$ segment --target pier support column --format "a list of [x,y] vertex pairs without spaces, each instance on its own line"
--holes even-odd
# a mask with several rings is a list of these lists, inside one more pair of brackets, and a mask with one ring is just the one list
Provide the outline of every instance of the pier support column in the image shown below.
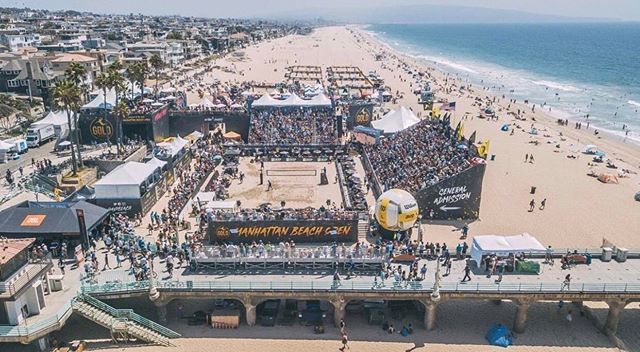
[[616,334],[618,327],[620,316],[623,310],[627,304],[627,301],[621,300],[611,301],[607,302],[609,309],[606,321],[604,328],[605,332],[613,334]]
[[431,331],[435,329],[436,323],[437,309],[438,303],[430,300],[424,302],[425,307],[424,322],[424,326],[426,330]]
[[334,309],[334,323],[336,327],[340,327],[340,321],[345,318],[346,306],[346,302],[343,297],[339,299],[329,301],[332,305]]
[[256,324],[257,314],[256,310],[256,306],[252,304],[245,304],[246,321],[248,326],[253,326]]
[[167,309],[166,304],[159,304],[157,303],[155,304],[158,316],[159,322],[159,323],[163,324],[167,323],[168,319],[167,318]]
[[528,300],[517,300],[513,302],[516,303],[516,314],[514,322],[514,332],[521,333],[525,332],[529,306],[531,302]]

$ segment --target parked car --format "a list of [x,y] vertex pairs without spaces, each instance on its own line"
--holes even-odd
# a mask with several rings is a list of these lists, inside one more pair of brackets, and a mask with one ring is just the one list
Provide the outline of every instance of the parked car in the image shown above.
[[260,320],[262,326],[275,326],[276,320],[279,312],[280,300],[268,300],[259,306],[260,310],[259,312]]
[[285,301],[285,305],[282,317],[280,321],[280,325],[288,326],[293,325],[295,321],[298,316],[298,301],[296,300],[288,299]]
[[325,311],[321,309],[320,302],[319,300],[307,300],[305,304],[306,308],[298,314],[302,325],[322,325],[323,319],[327,316]]

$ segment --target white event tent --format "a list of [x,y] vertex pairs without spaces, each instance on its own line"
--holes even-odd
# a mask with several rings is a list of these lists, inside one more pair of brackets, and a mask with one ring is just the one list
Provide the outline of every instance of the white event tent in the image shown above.
[[481,263],[482,257],[484,255],[494,254],[500,256],[506,256],[512,253],[514,254],[522,252],[528,253],[544,253],[545,249],[539,241],[534,237],[527,233],[520,234],[522,235],[506,236],[487,235],[481,236],[474,236],[471,248],[471,259],[477,263]]
[[[97,96],[90,102],[81,107],[83,109],[105,109],[105,96],[103,90],[99,90]],[[115,106],[116,98],[116,94],[114,89],[109,89],[111,90],[107,90],[106,99],[106,109],[111,109]]]
[[377,129],[382,130],[386,133],[395,133],[403,130],[417,124],[420,120],[412,111],[408,109],[403,106],[402,105],[399,109],[390,111],[390,112],[383,116],[380,120],[372,121],[372,126]]
[[135,162],[128,162],[119,166],[105,176],[94,184],[95,196],[98,199],[139,199],[144,194],[143,190],[149,187],[154,181],[154,173],[158,172],[159,177],[160,167],[154,164]]

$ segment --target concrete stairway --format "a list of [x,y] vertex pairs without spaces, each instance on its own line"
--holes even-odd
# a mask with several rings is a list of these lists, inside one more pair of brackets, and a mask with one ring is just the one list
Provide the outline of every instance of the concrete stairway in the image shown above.
[[172,346],[168,337],[145,326],[137,322],[130,320],[125,317],[120,317],[112,313],[120,311],[112,308],[101,302],[104,305],[110,308],[106,310],[97,307],[88,300],[77,299],[72,306],[73,310],[84,317],[110,330],[112,337],[119,336],[133,337],[151,343],[164,346]]
[[367,220],[360,219],[358,222],[358,241],[361,242],[366,240],[369,232],[369,221]]

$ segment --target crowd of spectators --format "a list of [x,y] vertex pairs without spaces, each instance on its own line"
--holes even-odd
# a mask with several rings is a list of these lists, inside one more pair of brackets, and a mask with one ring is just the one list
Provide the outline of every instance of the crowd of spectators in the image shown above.
[[358,213],[339,210],[334,207],[326,207],[322,206],[318,209],[312,208],[297,209],[277,207],[276,208],[264,207],[253,209],[243,209],[237,212],[230,212],[222,210],[213,211],[209,213],[209,219],[216,221],[258,221],[281,220],[299,221],[302,220],[349,220],[357,218]]
[[386,248],[372,245],[366,242],[359,242],[354,245],[339,244],[335,242],[326,245],[318,246],[296,246],[295,241],[286,241],[273,244],[269,242],[265,243],[261,241],[249,243],[233,244],[231,243],[208,246],[198,246],[194,251],[193,255],[195,259],[230,258],[313,258],[317,259],[332,258],[380,258],[384,257]]
[[369,160],[379,182],[385,189],[398,188],[411,192],[415,192],[461,172],[470,167],[473,156],[466,147],[458,147],[455,133],[451,132],[449,126],[425,120],[382,141],[378,145],[365,146]]
[[249,137],[249,144],[255,144],[292,145],[315,144],[333,144],[337,143],[337,132],[336,128],[335,117],[331,111],[317,111],[306,109],[283,112],[276,110],[263,111],[255,112],[251,118],[251,125]]
[[217,145],[213,144],[211,139],[202,139],[193,144],[191,149],[195,159],[195,166],[189,165],[189,168],[185,170],[175,170],[176,174],[180,181],[173,191],[172,196],[168,204],[168,209],[170,212],[179,213],[184,207],[197,189],[218,163],[213,157],[215,154],[219,154]]
[[343,190],[345,201],[345,207],[349,210],[355,210],[364,211],[368,210],[368,207],[366,199],[366,193],[362,187],[368,187],[368,184],[364,185],[362,180],[355,169],[355,162],[352,156],[345,155],[337,158],[337,162],[340,166],[337,169],[340,174],[341,182],[345,185],[345,190]]

